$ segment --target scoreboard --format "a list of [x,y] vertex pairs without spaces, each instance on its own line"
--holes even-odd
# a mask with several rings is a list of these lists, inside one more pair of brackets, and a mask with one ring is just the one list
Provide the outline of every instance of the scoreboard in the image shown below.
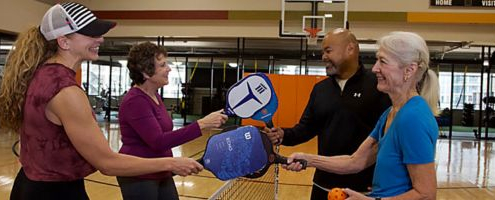
[[474,7],[491,7],[495,8],[495,0],[430,0],[430,6],[455,6]]

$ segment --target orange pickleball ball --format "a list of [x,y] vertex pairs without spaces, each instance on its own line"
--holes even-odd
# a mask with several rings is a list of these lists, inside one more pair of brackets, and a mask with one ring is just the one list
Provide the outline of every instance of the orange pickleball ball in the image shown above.
[[328,194],[328,200],[345,200],[347,198],[347,194],[342,190],[344,189],[338,188],[333,188]]

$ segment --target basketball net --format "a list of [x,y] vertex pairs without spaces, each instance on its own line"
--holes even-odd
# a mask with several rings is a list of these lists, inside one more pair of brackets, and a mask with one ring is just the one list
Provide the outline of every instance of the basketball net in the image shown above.
[[304,30],[306,33],[307,45],[312,46],[317,46],[318,38],[318,32],[319,32],[323,29],[317,28],[305,28]]

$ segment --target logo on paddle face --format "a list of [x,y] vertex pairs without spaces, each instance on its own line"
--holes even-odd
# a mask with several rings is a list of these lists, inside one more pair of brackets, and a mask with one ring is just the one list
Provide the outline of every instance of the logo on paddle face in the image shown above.
[[228,137],[227,136],[226,141],[228,148],[229,151],[233,151],[232,143],[230,137]]
[[261,113],[264,115],[268,114],[267,108],[266,110],[265,108],[261,110]]
[[266,86],[262,83],[260,83],[255,89],[258,93],[262,94],[267,88],[267,86]]
[[246,140],[250,140],[252,137],[251,138],[251,133],[250,132],[246,132],[244,135],[244,136]]
[[247,118],[251,117],[254,113],[258,111],[269,103],[272,96],[272,89],[269,84],[264,78],[259,75],[250,75],[237,83],[229,89],[227,96],[227,113],[234,114],[242,118]]

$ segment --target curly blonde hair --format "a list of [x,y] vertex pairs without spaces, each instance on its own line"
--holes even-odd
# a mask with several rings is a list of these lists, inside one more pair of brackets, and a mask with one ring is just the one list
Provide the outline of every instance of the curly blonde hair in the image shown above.
[[57,52],[57,45],[56,40],[46,41],[37,27],[33,27],[19,35],[7,57],[0,89],[0,126],[10,131],[18,132],[22,124],[23,116],[23,108],[25,100],[25,95],[30,82],[38,66],[43,63]]

